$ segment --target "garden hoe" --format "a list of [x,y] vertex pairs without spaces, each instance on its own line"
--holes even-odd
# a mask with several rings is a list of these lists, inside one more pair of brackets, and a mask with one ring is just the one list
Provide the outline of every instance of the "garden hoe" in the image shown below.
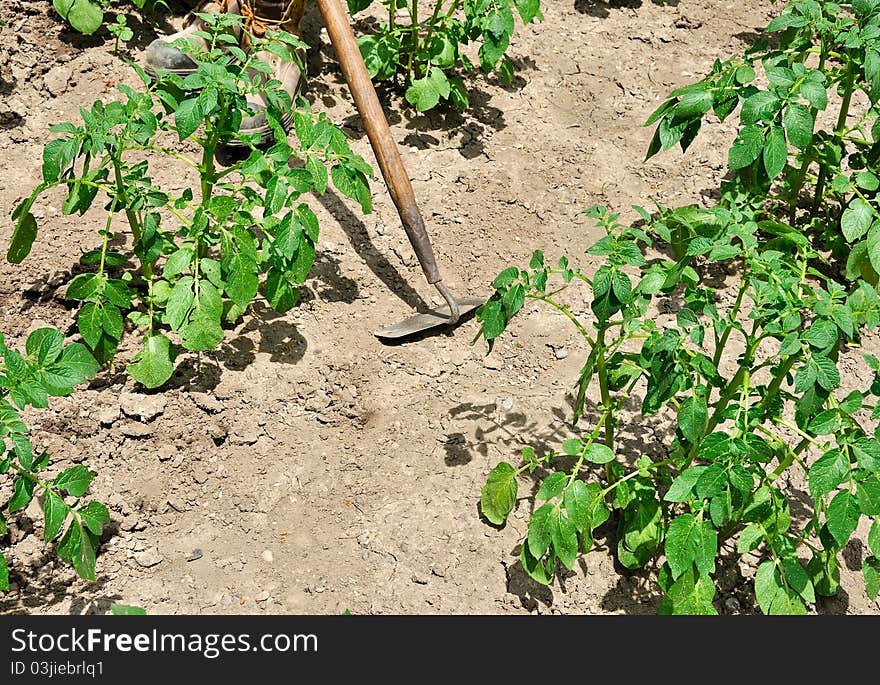
[[429,284],[435,287],[447,303],[445,307],[418,314],[373,333],[380,339],[398,339],[440,326],[453,326],[463,316],[480,306],[484,299],[472,297],[456,299],[443,283],[422,215],[417,205],[411,183],[392,135],[340,0],[317,0],[332,43],[389,191],[407,235]]

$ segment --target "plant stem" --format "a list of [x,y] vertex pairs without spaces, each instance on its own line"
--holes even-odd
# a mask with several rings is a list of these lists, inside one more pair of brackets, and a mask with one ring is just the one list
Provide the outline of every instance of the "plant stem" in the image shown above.
[[424,40],[424,44],[430,51],[431,42],[434,32],[438,16],[445,0],[436,0],[434,10],[429,20],[426,35]]
[[[854,89],[855,72],[852,66],[852,61],[847,61],[844,86],[844,93],[842,99],[835,130],[835,138],[840,141],[845,134],[846,122]],[[827,178],[827,167],[823,165],[820,170],[810,215],[812,219],[816,217],[824,195],[824,188]]]
[[410,50],[407,68],[407,75],[411,78],[415,77],[414,68],[414,59],[416,54],[419,50],[419,34],[418,13],[418,0],[412,0],[410,9],[411,27],[410,31],[411,35],[411,41]]
[[[142,234],[142,226],[136,213],[130,207],[121,172],[120,164],[120,160],[113,158],[114,175],[116,186],[116,196],[125,207],[125,211],[126,217],[132,232],[133,241],[135,245],[140,242]],[[153,278],[152,264],[144,261],[141,265],[141,271],[144,278],[149,281]]]
[[[607,329],[604,326],[599,328],[596,343],[596,366],[600,389],[602,403],[605,410],[611,412],[612,406],[608,382],[607,371],[605,365],[605,333]],[[614,448],[614,421],[612,415],[605,423],[604,441],[606,446],[613,450]]]
[[575,326],[579,332],[591,346],[596,344],[592,337],[581,323],[570,311],[568,307],[557,302],[544,295],[538,296],[527,294],[528,298],[544,302],[548,304],[564,314]]
[[743,273],[741,280],[740,286],[736,301],[730,314],[730,324],[725,330],[718,342],[713,357],[713,365],[717,368],[730,334],[733,329],[733,325],[741,307],[747,289],[749,285],[749,278]]

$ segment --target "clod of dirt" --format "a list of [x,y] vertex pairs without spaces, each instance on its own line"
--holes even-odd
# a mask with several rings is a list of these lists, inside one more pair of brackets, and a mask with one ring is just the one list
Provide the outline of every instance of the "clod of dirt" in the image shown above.
[[158,565],[164,560],[156,547],[152,547],[145,550],[135,553],[133,557],[136,563],[141,566],[146,568]]
[[150,427],[135,421],[130,421],[123,424],[120,429],[123,435],[133,438],[145,438],[150,436],[154,433]]
[[123,393],[120,397],[120,408],[125,415],[139,420],[144,423],[151,421],[163,413],[167,403],[165,396],[160,394],[152,395],[146,395],[134,393]]
[[44,75],[43,80],[46,90],[54,97],[64,94],[69,88],[76,85],[71,67],[67,65],[58,65],[53,67]]
[[100,410],[97,417],[98,422],[103,426],[111,426],[120,418],[120,408],[117,406],[109,406],[111,407],[106,407]]
[[221,412],[224,408],[223,404],[215,396],[205,393],[192,393],[191,397],[197,406],[204,411],[210,414],[216,414]]

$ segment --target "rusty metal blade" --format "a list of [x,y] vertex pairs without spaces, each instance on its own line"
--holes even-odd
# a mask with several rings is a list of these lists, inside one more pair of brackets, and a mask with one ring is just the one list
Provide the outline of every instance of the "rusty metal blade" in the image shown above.
[[[441,326],[447,325],[450,315],[450,310],[448,304],[439,308],[412,316],[402,321],[373,332],[375,336],[381,339],[399,339]],[[485,298],[473,297],[456,298],[460,311],[459,323],[485,302]]]

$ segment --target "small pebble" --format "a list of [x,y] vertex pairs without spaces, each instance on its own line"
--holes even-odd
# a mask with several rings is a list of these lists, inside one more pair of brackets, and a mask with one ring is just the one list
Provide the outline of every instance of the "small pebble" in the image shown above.
[[195,561],[203,557],[203,552],[200,548],[195,548],[185,560],[189,562]]
[[569,354],[568,350],[565,347],[555,349],[555,355],[556,359],[561,360],[566,359]]
[[265,562],[269,563],[273,562],[274,558],[272,551],[267,549],[262,552],[262,558]]
[[513,407],[514,402],[512,398],[508,397],[501,401],[501,408],[505,411],[510,411]]

